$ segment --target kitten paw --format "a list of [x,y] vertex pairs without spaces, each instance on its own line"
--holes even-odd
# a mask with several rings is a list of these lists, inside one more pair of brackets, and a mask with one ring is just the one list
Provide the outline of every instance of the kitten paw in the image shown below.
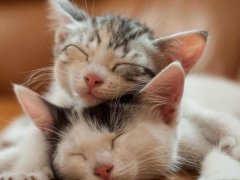
[[4,150],[11,147],[15,145],[13,142],[9,141],[1,141],[0,144],[0,151],[3,150]]
[[1,173],[0,176],[0,180],[52,180],[53,178],[53,176],[52,171],[46,168],[47,169],[43,169],[43,171],[33,172],[29,173],[21,172],[9,172]]
[[219,145],[221,149],[222,150],[232,157],[233,158],[237,160],[240,160],[240,147],[239,143],[237,143],[236,139],[232,137],[228,136],[229,137],[224,137],[220,140]]
[[28,180],[30,180],[26,177],[27,176],[22,173],[18,173],[4,172],[5,173],[1,173],[0,176],[0,180],[26,180],[24,179]]
[[239,160],[240,160],[240,145],[237,146],[232,149],[231,155],[234,159]]
[[230,136],[226,136],[226,137],[221,138],[219,144],[220,148],[225,151],[229,153],[229,151],[230,153],[235,146],[236,146],[236,142],[235,138],[234,138]]

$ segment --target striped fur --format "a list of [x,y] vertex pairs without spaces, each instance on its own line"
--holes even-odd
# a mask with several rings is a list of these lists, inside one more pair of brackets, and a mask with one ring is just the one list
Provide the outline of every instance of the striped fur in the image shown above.
[[[187,71],[194,65],[205,46],[206,38],[203,37],[203,31],[197,31],[189,32],[163,38],[156,38],[151,30],[144,25],[133,19],[118,15],[111,14],[92,17],[88,16],[83,10],[79,9],[66,0],[51,0],[51,17],[53,17],[55,26],[55,45],[54,80],[51,91],[54,92],[61,89],[70,96],[75,104],[82,104],[88,106],[92,106],[108,100],[114,99],[123,95],[138,91],[160,71],[171,62],[179,58],[185,68],[186,67]],[[89,90],[85,81],[85,77],[89,74],[93,74],[102,79],[103,83],[94,88],[91,92],[94,98],[87,98],[87,94]],[[50,96],[52,102],[59,104],[55,99],[60,99],[54,95]],[[197,46],[191,40],[196,41]]]

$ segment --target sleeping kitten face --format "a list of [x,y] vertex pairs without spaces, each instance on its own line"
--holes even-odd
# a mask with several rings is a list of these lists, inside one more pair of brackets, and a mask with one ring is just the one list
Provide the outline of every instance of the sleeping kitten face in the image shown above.
[[65,136],[60,141],[56,148],[53,162],[53,166],[57,175],[64,179],[78,179],[107,180],[111,179],[113,180],[117,179],[121,180],[125,178],[132,179],[147,179],[159,177],[168,173],[171,169],[171,164],[176,156],[176,131],[175,126],[166,125],[160,120],[149,119],[143,119],[140,112],[138,117],[133,117],[137,110],[132,110],[130,118],[123,119],[123,121],[135,121],[133,122],[129,122],[130,124],[122,129],[116,129],[112,132],[107,128],[103,126],[101,130],[97,128],[95,129],[94,125],[88,125],[84,123],[91,120],[87,120],[82,117],[78,117],[74,126],[64,132]]
[[119,16],[111,15],[93,17],[89,17],[86,13],[78,9],[66,0],[50,1],[52,18],[55,20],[55,55],[54,76],[56,83],[68,93],[74,100],[81,101],[87,105],[93,105],[116,98],[124,94],[138,91],[164,67],[172,61],[179,59],[181,60],[186,72],[193,66],[201,54],[205,46],[206,37],[204,37],[203,32],[197,31],[180,34],[163,38],[156,39],[148,28],[134,20]]
[[[144,40],[150,35],[147,29],[135,22],[129,21],[120,17],[97,17],[94,19],[90,19],[84,22],[82,26],[77,27],[72,31],[77,35],[72,35],[72,37],[76,36],[79,38],[70,38],[65,41],[62,46],[62,49],[57,56],[55,66],[55,76],[59,83],[73,96],[82,99],[85,103],[94,104],[105,100],[109,100],[118,97],[123,94],[136,90],[155,76],[157,70],[152,62],[148,60],[149,56],[146,51],[149,47],[153,48],[149,41]],[[136,36],[135,40],[130,43],[130,36]],[[117,39],[118,35],[116,34],[125,34],[126,37],[121,36],[122,38]],[[132,25],[133,32],[129,32],[130,24]],[[125,29],[120,26],[126,26]]]
[[[178,107],[182,96],[184,80],[184,73],[180,63],[173,63],[165,69],[143,88],[138,95],[131,100],[120,100],[110,103],[103,103],[94,107],[86,108],[79,112],[72,109],[65,109],[57,107],[49,103],[30,90],[22,87],[15,88],[16,93],[21,104],[24,110],[45,135],[52,147],[51,157],[53,158],[52,165],[56,175],[63,179],[100,180],[121,180],[125,178],[133,180],[158,178],[171,170],[171,163],[176,160],[177,143],[176,139],[177,135],[176,127],[178,119]],[[53,133],[56,129],[57,133]]]

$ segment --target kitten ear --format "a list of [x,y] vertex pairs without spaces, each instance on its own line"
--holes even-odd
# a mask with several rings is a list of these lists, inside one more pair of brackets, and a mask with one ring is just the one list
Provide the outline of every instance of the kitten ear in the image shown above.
[[45,135],[49,135],[49,129],[51,129],[53,125],[54,119],[50,110],[48,104],[46,104],[44,99],[38,94],[27,88],[23,86],[18,85],[14,85],[14,90],[18,100],[23,110],[29,118],[33,121],[38,128],[42,130]]
[[162,38],[154,40],[154,45],[158,47],[159,51],[156,55],[156,63],[159,64],[159,60],[164,60],[162,65],[161,63],[160,68],[161,68],[166,65],[169,64],[174,61],[177,60],[181,61],[181,63],[186,73],[190,71],[191,69],[196,63],[200,57],[204,50],[206,45],[208,35],[208,31],[191,31],[187,32],[176,34]]
[[50,9],[50,13],[49,18],[53,21],[52,26],[55,31],[55,43],[58,44],[62,42],[68,37],[69,33],[68,25],[78,23],[78,22],[87,20],[89,17],[85,12],[81,10],[76,7],[71,3],[67,0],[48,0]]
[[146,87],[141,90],[140,95],[142,104],[149,108],[148,111],[150,110],[150,114],[156,116],[157,118],[158,119],[162,119],[165,123],[170,124],[174,121],[178,112],[178,108],[183,92],[184,84],[184,80],[185,76],[184,71],[180,63],[178,62],[173,62],[168,66],[146,85]]

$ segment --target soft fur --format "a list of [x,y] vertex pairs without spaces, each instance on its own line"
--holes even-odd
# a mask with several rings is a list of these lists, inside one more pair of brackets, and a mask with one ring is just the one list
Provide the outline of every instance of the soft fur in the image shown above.
[[[183,85],[183,72],[178,64],[173,64],[156,77],[141,91],[137,101],[121,101],[126,108],[116,108],[118,103],[109,105],[110,109],[104,112],[98,111],[102,104],[96,107],[86,108],[79,114],[74,113],[75,110],[63,109],[50,104],[38,95],[27,89],[21,87],[16,89],[19,99],[25,111],[40,129],[42,133],[39,137],[46,137],[51,148],[50,154],[53,158],[52,164],[55,174],[66,179],[76,179],[80,178],[87,179],[100,179],[94,173],[94,167],[99,163],[110,163],[115,165],[110,175],[116,179],[122,179],[128,177],[131,179],[146,179],[158,177],[167,173],[171,170],[178,170],[179,166],[183,165],[194,170],[201,170],[201,174],[200,179],[215,179],[224,177],[224,179],[238,178],[238,162],[233,159],[239,158],[233,153],[235,148],[239,145],[237,133],[239,129],[238,126],[238,120],[233,116],[223,112],[219,113],[205,108],[196,103],[198,101],[191,101],[187,98],[192,96],[185,94],[180,108],[180,116],[177,116],[178,108],[177,104],[180,102],[181,93]],[[44,155],[41,143],[45,146],[46,141],[39,142],[32,140],[35,153],[39,150],[41,154],[41,160]],[[102,118],[106,120],[108,116],[107,122],[118,123],[124,121],[123,125],[117,126],[113,125],[109,126],[108,123],[103,123]],[[0,176],[5,177],[19,178],[19,174],[15,173],[10,176],[7,172]],[[191,82],[187,78],[185,89],[188,93],[188,88],[192,86]],[[21,163],[34,159],[35,156],[26,156]],[[30,177],[34,171],[27,169],[24,176]],[[227,168],[227,170],[216,174],[215,171],[221,168]],[[226,82],[219,79],[211,83],[221,84]],[[22,151],[18,151],[18,156],[25,152],[25,147],[20,146]],[[206,99],[213,101],[219,97],[211,96],[211,99]],[[45,162],[42,167],[38,165],[34,168],[44,167],[49,162]],[[100,113],[100,116],[93,116],[94,112]],[[207,88],[205,83],[201,85],[203,89]],[[33,133],[29,133],[18,137],[23,137]],[[19,128],[19,124],[16,124],[15,128]],[[215,89],[220,89],[216,85]],[[115,115],[120,113],[120,117]],[[112,117],[115,121],[110,121]],[[222,163],[224,167],[218,165]],[[38,177],[36,173],[33,177]],[[49,153],[45,154],[48,158]],[[46,128],[55,126],[55,128]],[[117,127],[112,130],[111,127]],[[94,119],[98,117],[97,121]]]
[[[40,134],[34,136],[29,130],[30,138],[41,138],[45,134],[46,142],[43,138],[40,142],[32,139],[29,147],[34,146],[34,153],[41,154],[40,158],[35,159],[40,161],[37,166],[32,165],[31,168],[38,168],[48,164],[49,160],[42,164],[41,162],[50,158],[53,170],[56,177],[67,179],[122,179],[126,178],[131,179],[148,179],[160,177],[167,174],[175,167],[171,165],[176,161],[177,153],[177,134],[178,106],[180,102],[183,91],[184,75],[183,69],[179,63],[173,63],[150,82],[131,102],[119,101],[109,105],[110,109],[100,116],[93,115],[101,106],[105,106],[106,103],[101,104],[97,107],[83,109],[83,111],[77,111],[73,109],[64,109],[51,104],[35,93],[25,88],[17,86],[15,88],[19,101],[25,111],[42,133],[34,127],[35,131]],[[110,163],[113,167],[109,178],[102,178],[95,173],[95,168]],[[19,146],[20,150],[17,155],[17,163],[22,163],[30,161],[36,156],[27,153],[28,157],[19,158],[24,153],[24,148]],[[19,178],[17,173],[10,178]],[[45,151],[51,145],[48,153]],[[9,175],[3,174],[3,179]],[[112,123],[110,127],[107,122]],[[31,177],[27,172],[26,176]],[[23,141],[21,145],[25,145]],[[46,149],[42,148],[44,145]],[[38,178],[38,176],[32,176]]]
[[217,180],[236,179],[240,179],[240,165],[239,161],[237,161],[229,156],[228,155],[217,148],[215,148],[206,156],[202,164],[202,168],[200,177],[197,179],[202,180]]
[[29,180],[33,179],[44,180],[50,180],[53,176],[52,171],[49,166],[50,159],[47,155],[49,150],[49,146],[44,137],[41,131],[33,125],[32,121],[28,120],[25,116],[23,119],[19,119],[8,127],[2,134],[1,138],[0,159],[1,162],[0,167],[0,178],[4,180],[10,180],[8,179],[17,180]]
[[[186,72],[188,72],[198,59],[202,53],[206,44],[206,32],[200,31],[191,31],[177,34],[166,37],[156,38],[150,29],[135,20],[116,15],[107,15],[92,17],[88,16],[85,12],[75,7],[66,0],[59,1],[50,1],[50,17],[54,25],[55,35],[55,50],[54,52],[55,58],[53,70],[54,80],[47,96],[50,101],[61,106],[68,106],[77,103],[85,106],[94,105],[104,101],[113,99],[127,93],[135,92],[139,90],[163,68],[168,64],[177,59],[181,61]],[[86,76],[90,74],[97,75],[103,82],[92,89],[89,96],[89,90],[86,84]]]
[[[203,51],[206,44],[206,33],[201,31],[191,31],[177,34],[161,38],[156,38],[148,28],[134,20],[125,17],[113,15],[109,15],[94,17],[90,17],[84,12],[75,7],[66,0],[60,0],[56,1],[49,1],[50,6],[50,18],[53,19],[53,28],[55,31],[55,43],[54,52],[55,58],[53,70],[53,79],[48,91],[45,96],[46,100],[62,107],[92,106],[118,97],[125,94],[132,94],[136,93],[162,69],[168,64],[177,59],[181,62],[185,72],[188,72],[198,59]],[[27,125],[19,125],[23,122],[16,122],[5,131],[1,137],[2,151],[7,154],[11,153],[9,148],[14,149],[11,156],[4,155],[6,162],[2,164],[0,169],[1,177],[8,178],[9,176],[18,178],[22,177],[21,173],[27,176],[35,172],[36,177],[41,177],[41,169],[46,167],[45,160],[43,157],[43,162],[36,166],[30,163],[20,166],[17,165],[26,162],[23,157],[29,154],[22,155],[26,150],[17,150],[19,146],[18,142],[26,142],[34,136],[26,137],[22,133],[21,129],[26,126],[26,134],[37,133],[41,133],[30,123]],[[91,90],[90,95],[86,85],[85,78],[89,74],[93,74],[98,76],[104,81]],[[165,109],[161,112],[166,122],[173,117],[164,116],[176,109],[172,107],[169,109]],[[29,149],[35,148],[41,150],[40,153],[45,153],[44,145],[32,144],[28,143]],[[47,116],[43,113],[46,109],[43,108],[41,112],[43,122]],[[49,124],[41,124],[40,128],[46,127]],[[29,122],[28,118],[24,117],[22,121]],[[38,140],[42,141],[42,135],[40,135]],[[155,96],[151,98],[155,101]],[[15,156],[15,160],[10,158]],[[31,100],[35,102],[36,98]]]

